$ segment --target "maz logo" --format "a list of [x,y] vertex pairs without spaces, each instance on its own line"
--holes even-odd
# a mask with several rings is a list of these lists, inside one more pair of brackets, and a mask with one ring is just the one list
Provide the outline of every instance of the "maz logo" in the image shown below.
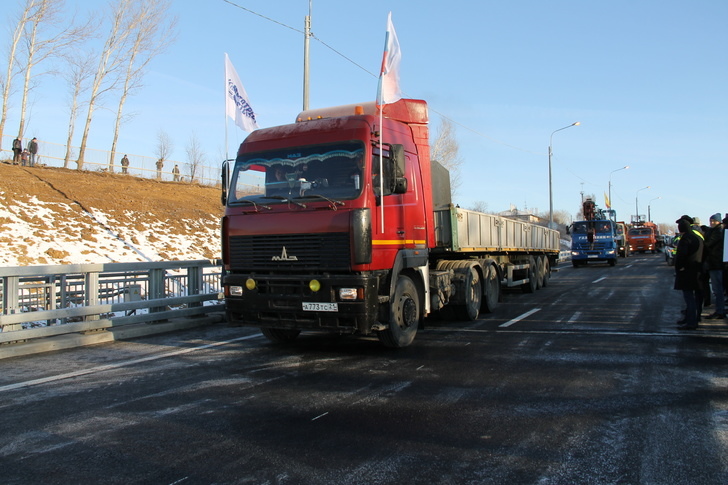
[[285,246],[282,248],[282,252],[280,256],[274,256],[272,257],[272,261],[298,261],[298,258],[295,256],[288,256],[287,253]]

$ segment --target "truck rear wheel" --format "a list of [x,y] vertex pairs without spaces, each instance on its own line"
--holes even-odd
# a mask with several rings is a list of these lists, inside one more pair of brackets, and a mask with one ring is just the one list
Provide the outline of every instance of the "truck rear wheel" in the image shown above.
[[378,332],[378,338],[385,346],[395,348],[405,347],[411,344],[416,334],[421,316],[420,301],[416,288],[412,280],[407,276],[402,275],[398,278],[395,289],[393,301],[391,301],[390,320],[388,328]]
[[529,266],[528,271],[528,277],[529,281],[521,286],[523,293],[531,293],[535,292],[537,288],[536,271],[536,265],[535,261],[532,256],[528,261]]
[[500,299],[500,289],[501,289],[498,271],[495,265],[491,264],[485,268],[484,286],[485,286],[484,298],[482,308],[485,312],[492,313],[497,306]]
[[291,342],[297,338],[300,333],[300,330],[294,329],[266,328],[261,328],[263,335],[273,342],[278,343],[287,343]]
[[480,275],[474,266],[470,266],[466,269],[465,286],[465,304],[456,306],[456,313],[459,318],[464,320],[471,321],[476,320],[480,312],[483,290]]
[[545,287],[548,285],[550,278],[551,273],[550,262],[549,258],[547,256],[543,256],[543,282],[542,286]]
[[544,282],[544,275],[543,256],[537,256],[535,260],[536,262],[536,288],[541,289],[544,285],[543,280]]

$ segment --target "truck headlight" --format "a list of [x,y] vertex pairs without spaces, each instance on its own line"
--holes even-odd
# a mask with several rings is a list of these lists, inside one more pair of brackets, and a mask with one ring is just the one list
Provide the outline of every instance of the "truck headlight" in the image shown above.
[[242,296],[243,292],[243,288],[240,286],[229,286],[229,295],[232,296]]
[[363,299],[363,288],[339,288],[339,300],[347,300],[351,301],[352,300]]
[[573,251],[571,252],[572,256],[575,256],[579,254],[577,251]]

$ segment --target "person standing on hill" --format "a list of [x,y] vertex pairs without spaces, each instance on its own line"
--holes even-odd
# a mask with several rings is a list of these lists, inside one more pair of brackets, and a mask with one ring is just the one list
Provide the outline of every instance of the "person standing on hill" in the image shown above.
[[157,162],[156,163],[156,168],[157,180],[161,180],[162,176],[162,171],[164,162],[163,158],[159,158]]
[[172,171],[173,176],[173,180],[176,182],[179,182],[180,180],[180,171],[177,164],[176,163]]
[[33,167],[35,166],[37,151],[38,153],[38,145],[37,140],[34,136],[27,147],[30,154],[30,162],[29,166]]
[[121,160],[122,172],[122,174],[127,174],[128,172],[129,160],[126,154],[125,154]]
[[17,165],[20,161],[21,154],[22,150],[22,140],[19,136],[18,138],[14,139],[12,143],[13,159],[13,165]]

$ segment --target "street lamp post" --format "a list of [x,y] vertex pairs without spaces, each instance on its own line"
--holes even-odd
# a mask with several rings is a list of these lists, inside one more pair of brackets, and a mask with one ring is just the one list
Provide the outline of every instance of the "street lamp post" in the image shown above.
[[648,219],[646,219],[650,222],[652,222],[651,219],[651,202],[655,200],[661,199],[661,196],[660,196],[650,200],[648,203]]
[[612,206],[611,185],[611,178],[612,174],[618,171],[629,169],[628,165],[625,166],[619,169],[614,170],[610,173],[608,187],[608,208],[610,212],[610,215],[615,213],[612,210]]
[[552,179],[552,139],[554,134],[559,131],[569,128],[573,126],[577,126],[581,123],[577,121],[569,125],[562,128],[558,129],[551,133],[548,150],[548,159],[549,181],[549,228],[554,229],[553,216],[553,202]]
[[638,193],[643,190],[651,188],[651,186],[647,186],[643,188],[638,190],[636,193],[635,202],[636,212],[635,217],[635,221],[633,222],[639,222],[639,218],[638,201]]

